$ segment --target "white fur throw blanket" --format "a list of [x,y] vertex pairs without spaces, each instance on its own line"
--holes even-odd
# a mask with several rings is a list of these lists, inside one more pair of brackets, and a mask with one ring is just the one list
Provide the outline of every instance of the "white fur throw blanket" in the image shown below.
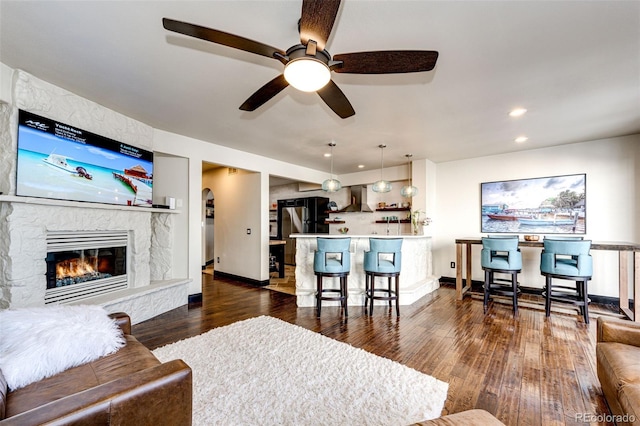
[[107,313],[101,306],[78,305],[76,306],[53,306],[38,308],[28,308],[0,311],[0,367],[10,390],[14,390],[73,367],[86,363],[115,352],[126,344],[120,328],[113,319],[109,318]]

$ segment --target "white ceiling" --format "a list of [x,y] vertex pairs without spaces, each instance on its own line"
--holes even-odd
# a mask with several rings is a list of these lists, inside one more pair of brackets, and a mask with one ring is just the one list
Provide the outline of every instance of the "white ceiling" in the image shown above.
[[[358,171],[358,163],[374,169],[380,166],[379,144],[385,143],[384,166],[403,164],[407,153],[439,162],[640,133],[640,1],[343,1],[327,49],[332,54],[372,50],[416,49],[437,50],[440,54],[435,70],[425,73],[390,75],[353,75],[333,73],[333,79],[353,105],[357,115],[344,120],[336,116],[316,94],[301,93],[290,87],[253,113],[237,109],[256,90],[283,71],[281,62],[166,31],[162,26],[163,17],[189,22],[250,38],[284,50],[298,42],[297,25],[301,7],[301,0],[277,1],[0,1],[0,61],[159,129],[322,170],[329,170],[329,161],[322,156],[332,139],[336,141],[334,170],[340,174]],[[510,109],[522,106],[529,112],[517,120],[508,116]],[[520,145],[513,141],[520,134],[530,139]]]

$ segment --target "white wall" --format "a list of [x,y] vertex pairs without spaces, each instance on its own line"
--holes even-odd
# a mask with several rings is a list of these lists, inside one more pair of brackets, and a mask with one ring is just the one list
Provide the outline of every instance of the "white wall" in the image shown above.
[[13,70],[0,62],[0,101],[8,104],[12,104],[12,82]]
[[172,235],[173,233],[172,268],[173,277],[188,277],[188,254],[185,249],[188,245],[189,214],[185,209],[188,204],[188,190],[189,186],[188,177],[189,163],[186,158],[164,154],[156,151],[154,155],[154,185],[153,200],[154,204],[165,205],[165,197],[169,196],[175,198],[178,205],[177,209],[180,213],[172,215],[173,222]]
[[[629,136],[493,156],[437,164],[436,201],[437,205],[433,228],[434,234],[434,275],[455,277],[455,270],[450,269],[449,263],[455,260],[455,238],[480,237],[480,183],[494,181],[540,177],[568,174],[586,173],[586,186],[587,220],[585,238],[595,241],[640,241],[639,205],[640,181],[640,135]],[[589,285],[589,292],[598,295],[618,297],[618,265],[616,252],[592,251],[594,259],[594,276]],[[520,277],[521,285],[542,288],[545,282],[539,272],[540,249],[523,250],[523,272]],[[483,280],[479,259],[479,245],[473,249],[473,280]]]
[[[215,195],[214,248],[214,270],[259,281],[268,278],[268,274],[263,277],[262,270],[261,205],[256,202],[261,198],[260,174],[239,169],[231,175],[227,167],[222,167],[203,174],[202,184],[211,189]],[[252,230],[249,235],[246,230]]]

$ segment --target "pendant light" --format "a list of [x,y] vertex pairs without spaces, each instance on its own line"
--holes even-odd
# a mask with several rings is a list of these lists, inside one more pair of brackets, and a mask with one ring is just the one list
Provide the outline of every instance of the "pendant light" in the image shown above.
[[325,180],[322,184],[322,190],[329,193],[336,192],[340,190],[342,186],[339,180],[333,178],[333,148],[337,144],[333,141],[328,144],[331,148],[331,172],[330,179]]
[[380,180],[374,183],[372,189],[375,192],[382,193],[386,193],[391,191],[392,187],[390,182],[383,179],[382,175],[383,171],[383,156],[384,148],[386,148],[386,144],[380,144],[379,147],[381,150],[381,159]]
[[412,185],[412,164],[411,160],[412,154],[407,154],[404,156],[408,158],[409,172],[409,185],[402,186],[400,193],[402,197],[407,198],[411,198],[418,194],[418,189]]

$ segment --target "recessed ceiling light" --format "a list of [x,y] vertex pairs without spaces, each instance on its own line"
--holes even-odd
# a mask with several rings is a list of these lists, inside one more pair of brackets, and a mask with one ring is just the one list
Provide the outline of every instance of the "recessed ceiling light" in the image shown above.
[[358,168],[362,169],[363,167],[364,169],[365,165],[361,164],[357,166],[359,167]]
[[527,109],[523,108],[516,108],[511,111],[510,111],[509,115],[512,117],[519,117],[523,115],[527,112]]
[[515,142],[520,143],[526,142],[528,139],[528,137],[524,136],[520,136],[515,139]]
[[330,153],[326,153],[325,152],[324,157],[331,157],[331,154]]

